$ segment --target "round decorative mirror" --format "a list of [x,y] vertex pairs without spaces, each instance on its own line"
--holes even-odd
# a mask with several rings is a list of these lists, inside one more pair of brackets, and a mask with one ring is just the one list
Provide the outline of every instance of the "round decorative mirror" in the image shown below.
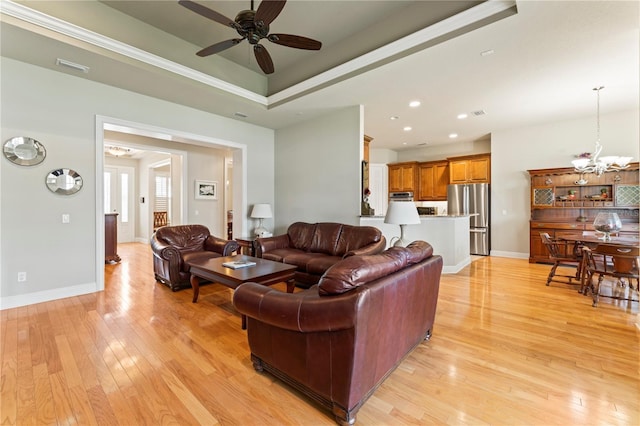
[[55,193],[63,195],[70,195],[76,193],[82,188],[83,182],[82,178],[76,171],[69,169],[56,169],[49,173],[46,178],[46,184],[49,190]]
[[28,137],[13,137],[5,142],[4,147],[4,156],[10,161],[18,165],[27,166],[35,165],[40,163],[45,159],[46,151],[42,144],[36,140]]

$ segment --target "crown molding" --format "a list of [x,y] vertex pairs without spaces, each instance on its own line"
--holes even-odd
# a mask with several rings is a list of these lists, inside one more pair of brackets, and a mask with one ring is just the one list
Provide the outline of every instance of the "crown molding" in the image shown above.
[[0,12],[18,19],[113,52],[173,73],[223,91],[246,99],[267,107],[276,107],[323,88],[399,58],[410,54],[438,38],[516,8],[516,0],[489,0],[461,13],[446,19],[333,68],[267,97],[261,95],[182,65],[110,38],[8,0],[0,0]]
[[0,5],[0,13],[4,14],[72,38],[110,51],[173,73],[229,93],[266,106],[269,102],[266,97],[198,71],[102,35],[19,4],[8,0],[1,0]]

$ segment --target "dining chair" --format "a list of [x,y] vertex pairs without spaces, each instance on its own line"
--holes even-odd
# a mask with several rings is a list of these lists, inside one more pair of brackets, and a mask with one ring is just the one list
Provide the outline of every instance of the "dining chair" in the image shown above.
[[168,214],[165,210],[161,212],[153,212],[154,220],[153,228],[155,232],[159,227],[166,226],[168,225]]
[[[587,247],[583,248],[583,253],[586,261],[585,280],[593,295],[593,307],[597,306],[599,297],[601,296],[600,290],[601,284],[606,276],[614,279],[611,295],[602,295],[615,299],[634,301],[639,301],[638,294],[640,290],[640,280],[639,276],[640,266],[640,248],[605,244],[601,244],[593,249]],[[593,278],[598,274],[598,279],[594,285]],[[633,293],[637,295],[633,299]]]
[[[549,234],[545,232],[541,232],[540,237],[548,252],[549,259],[553,261],[553,265],[548,276],[546,285],[549,286],[552,281],[568,284],[576,284],[580,282],[581,278],[582,252],[581,247],[577,244],[563,240],[551,238]],[[571,275],[561,274],[557,272],[558,267],[567,267],[576,268],[576,272]],[[557,277],[566,278],[566,280],[558,280]]]

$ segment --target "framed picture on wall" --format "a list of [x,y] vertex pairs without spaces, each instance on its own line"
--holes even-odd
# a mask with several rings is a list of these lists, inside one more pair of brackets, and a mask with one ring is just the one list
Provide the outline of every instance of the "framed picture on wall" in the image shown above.
[[195,199],[212,200],[217,200],[218,193],[217,190],[217,182],[212,181],[196,180],[195,183]]

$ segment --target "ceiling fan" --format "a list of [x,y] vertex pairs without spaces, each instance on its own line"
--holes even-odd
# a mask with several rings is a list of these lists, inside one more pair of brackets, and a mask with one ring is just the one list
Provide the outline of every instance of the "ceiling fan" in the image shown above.
[[254,53],[258,64],[265,74],[270,74],[274,72],[274,66],[270,55],[265,47],[259,43],[262,39],[266,39],[274,43],[289,47],[310,50],[319,50],[322,45],[319,41],[297,35],[283,34],[269,34],[269,26],[280,13],[286,4],[286,0],[262,0],[257,10],[254,10],[254,1],[251,0],[251,10],[243,10],[239,12],[234,21],[221,14],[190,0],[179,0],[179,4],[198,14],[221,24],[235,29],[241,37],[218,42],[199,51],[195,54],[203,57],[218,53],[236,45],[246,38],[253,47]]

